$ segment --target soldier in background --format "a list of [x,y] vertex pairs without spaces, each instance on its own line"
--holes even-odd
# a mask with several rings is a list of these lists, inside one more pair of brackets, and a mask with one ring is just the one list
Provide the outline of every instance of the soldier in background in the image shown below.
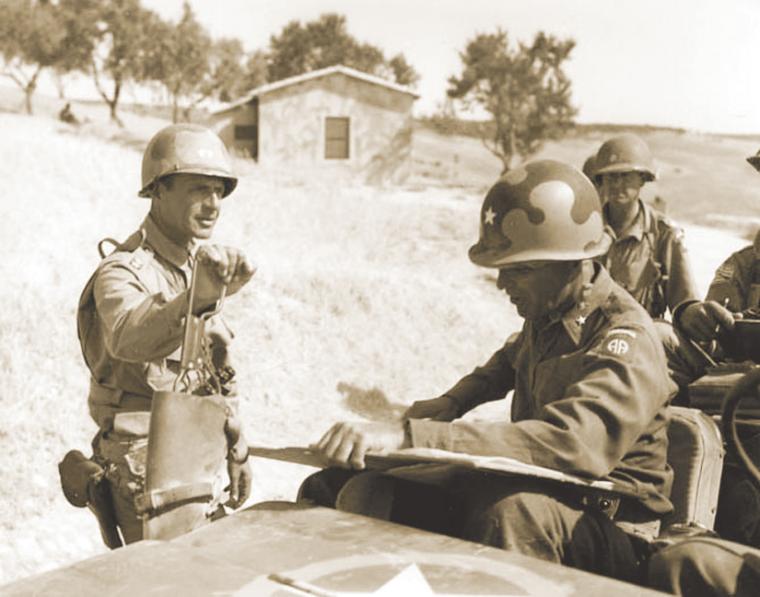
[[587,157],[582,166],[582,171],[597,189],[598,193],[600,190],[595,177],[596,167],[596,152]]
[[63,122],[74,125],[79,125],[80,123],[79,119],[76,117],[71,109],[71,105],[68,101],[64,106],[59,113],[59,119]]
[[683,239],[683,230],[663,215],[642,201],[640,194],[644,184],[657,178],[650,150],[642,139],[632,134],[625,134],[605,141],[601,146],[595,158],[594,176],[601,194],[604,218],[614,236],[612,246],[603,261],[613,279],[627,290],[655,319],[662,318],[669,310],[671,314],[680,303],[697,298],[696,286]]
[[700,356],[682,348],[685,344],[677,337],[677,333],[664,318],[669,311],[671,316],[680,305],[696,299],[697,295],[696,285],[683,240],[683,231],[665,216],[645,203],[640,196],[643,185],[656,179],[655,169],[651,153],[646,143],[635,134],[625,134],[604,141],[595,157],[594,175],[602,198],[604,220],[613,241],[609,251],[602,259],[612,278],[627,290],[647,311],[655,321],[655,327],[664,346],[671,375],[680,390],[674,402],[681,405],[687,401],[688,385],[694,379],[693,374]]
[[[365,452],[412,447],[439,448],[478,455],[504,456],[590,478],[611,478],[641,492],[642,497],[605,500],[556,483],[462,473],[436,486],[372,472],[360,474],[330,468],[307,478],[299,496],[330,506],[329,491],[338,492],[331,500],[339,508],[444,533],[630,581],[640,580],[638,543],[622,529],[656,532],[660,517],[672,509],[669,494],[672,473],[666,463],[667,440],[665,407],[675,389],[668,377],[663,351],[647,313],[593,260],[607,250],[599,200],[594,187],[579,170],[559,162],[544,159],[509,172],[486,195],[480,215],[481,237],[468,254],[476,265],[499,269],[497,287],[506,292],[525,320],[521,333],[511,336],[483,367],[479,367],[440,397],[413,403],[402,421],[391,423],[336,423],[315,446],[336,465],[362,470]],[[514,388],[511,421],[469,423],[458,419],[481,403],[502,399]]]
[[[756,596],[760,582],[760,491],[743,467],[729,458],[724,469],[715,528],[723,539],[701,537],[682,541],[659,552],[652,560],[650,567],[650,582],[654,587],[681,595]],[[731,332],[737,319],[745,317],[757,319],[760,315],[760,230],[752,244],[732,254],[717,269],[704,301],[692,301],[681,306],[675,314],[675,325],[687,337],[704,342],[713,341]],[[744,448],[755,463],[760,463],[760,434],[744,438]],[[756,170],[760,171],[760,152],[746,159]],[[690,373],[695,378],[703,374],[708,363],[703,358],[700,369]]]
[[[93,508],[100,521],[104,539],[111,548],[121,545],[115,526],[119,528],[124,541],[129,544],[142,538],[142,518],[137,514],[135,500],[144,485],[151,400],[155,390],[172,390],[178,372],[184,320],[189,308],[189,282],[195,268],[197,279],[193,312],[198,314],[214,307],[226,286],[226,295],[234,295],[252,276],[255,270],[240,250],[216,245],[198,246],[196,241],[210,239],[224,199],[233,191],[237,182],[228,153],[221,140],[209,130],[194,124],[171,125],[158,132],[149,143],[143,156],[141,197],[151,198],[150,211],[138,230],[101,262],[81,295],[78,313],[78,333],[86,363],[91,372],[89,410],[99,429],[93,443],[94,460],[106,482],[97,486],[107,491]],[[229,463],[231,507],[238,507],[249,495],[251,474],[245,459]],[[227,346],[233,335],[217,315],[209,321],[207,332],[217,366],[226,367]]]

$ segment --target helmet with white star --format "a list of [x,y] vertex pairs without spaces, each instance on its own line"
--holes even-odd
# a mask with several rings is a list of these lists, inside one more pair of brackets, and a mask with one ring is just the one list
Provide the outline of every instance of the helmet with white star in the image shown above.
[[480,236],[478,242],[469,249],[469,259],[479,266],[500,268],[508,264],[539,260],[566,261],[588,259],[604,254],[609,246],[609,237],[604,231],[600,202],[596,189],[582,172],[570,165],[555,160],[537,160],[510,171],[496,182],[487,193],[481,209]]
[[595,162],[594,177],[599,184],[601,175],[608,173],[638,172],[642,175],[645,182],[656,180],[655,167],[651,152],[645,141],[633,133],[627,133],[607,140],[600,147],[596,155]]
[[173,174],[185,173],[219,177],[224,180],[225,188],[224,196],[230,195],[237,183],[237,178],[233,172],[231,159],[223,142],[213,131],[200,125],[185,123],[166,126],[153,136],[143,154],[142,167],[142,187],[138,194],[142,197],[150,197],[157,181],[166,176]]

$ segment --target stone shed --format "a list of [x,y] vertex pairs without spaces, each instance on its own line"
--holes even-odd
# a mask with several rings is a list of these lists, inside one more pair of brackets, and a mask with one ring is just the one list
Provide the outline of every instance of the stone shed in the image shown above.
[[233,152],[250,157],[263,166],[270,165],[302,169],[310,174],[353,178],[373,184],[388,182],[401,183],[410,175],[413,132],[412,105],[418,96],[408,88],[342,65],[337,65],[261,86],[211,114],[209,123]]

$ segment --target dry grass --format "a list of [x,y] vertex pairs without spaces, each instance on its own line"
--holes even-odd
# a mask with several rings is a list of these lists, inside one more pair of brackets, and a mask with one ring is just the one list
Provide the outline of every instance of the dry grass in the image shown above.
[[[476,235],[480,194],[455,185],[466,182],[471,189],[486,185],[498,172],[498,164],[485,160],[482,148],[422,134],[415,150],[419,166],[441,164],[457,153],[456,177],[438,177],[430,187],[431,171],[418,173],[413,186],[384,190],[319,181],[294,183],[281,173],[261,172],[255,166],[240,164],[246,173],[236,193],[225,203],[216,241],[243,247],[258,261],[259,270],[251,285],[227,303],[226,314],[237,334],[237,363],[244,396],[242,410],[251,441],[273,445],[313,442],[336,418],[356,417],[373,420],[395,416],[413,400],[438,395],[474,365],[484,360],[519,323],[510,305],[493,289],[493,278],[468,264],[465,251]],[[4,189],[2,197],[0,285],[0,409],[3,481],[0,491],[0,583],[102,552],[93,517],[68,505],[59,491],[56,464],[68,448],[86,449],[95,429],[86,412],[87,373],[81,359],[75,331],[75,310],[79,293],[97,262],[96,242],[104,236],[124,238],[140,223],[148,204],[136,198],[140,156],[136,148],[161,123],[135,120],[127,138],[92,115],[92,124],[78,131],[49,119],[0,113],[0,175]],[[293,498],[306,467],[256,460],[253,500]],[[688,230],[703,290],[719,260],[744,241],[732,235],[695,227]],[[595,139],[573,140],[558,156],[579,163]]]
[[[415,398],[434,396],[487,355],[518,324],[513,313],[480,272],[466,262],[466,249],[476,233],[477,201],[453,197],[446,190],[419,192],[312,184],[307,187],[275,183],[253,169],[225,205],[217,241],[244,247],[259,262],[259,271],[250,286],[227,303],[226,313],[237,334],[237,361],[244,398],[242,407],[250,440],[265,444],[310,443],[337,418],[358,417],[377,419],[395,415]],[[3,380],[0,391],[4,476],[0,497],[0,582],[88,556],[101,550],[95,525],[87,513],[70,507],[59,492],[56,464],[68,448],[86,449],[95,430],[86,413],[87,374],[80,356],[74,325],[77,296],[97,262],[96,243],[103,235],[124,238],[141,220],[148,204],[136,198],[140,156],[136,151],[45,119],[1,113],[0,176],[4,180],[1,273],[0,352]],[[256,460],[253,501],[292,497],[307,468]]]

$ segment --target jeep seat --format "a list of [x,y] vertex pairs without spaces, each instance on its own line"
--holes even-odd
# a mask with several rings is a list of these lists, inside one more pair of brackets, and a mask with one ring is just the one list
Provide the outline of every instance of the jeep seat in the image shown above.
[[668,462],[675,474],[671,494],[674,511],[667,515],[662,522],[663,533],[671,524],[696,525],[712,531],[715,520],[723,465],[724,451],[722,437],[717,424],[711,417],[696,409],[672,406],[668,409],[670,417],[668,432],[669,445],[668,452]]

